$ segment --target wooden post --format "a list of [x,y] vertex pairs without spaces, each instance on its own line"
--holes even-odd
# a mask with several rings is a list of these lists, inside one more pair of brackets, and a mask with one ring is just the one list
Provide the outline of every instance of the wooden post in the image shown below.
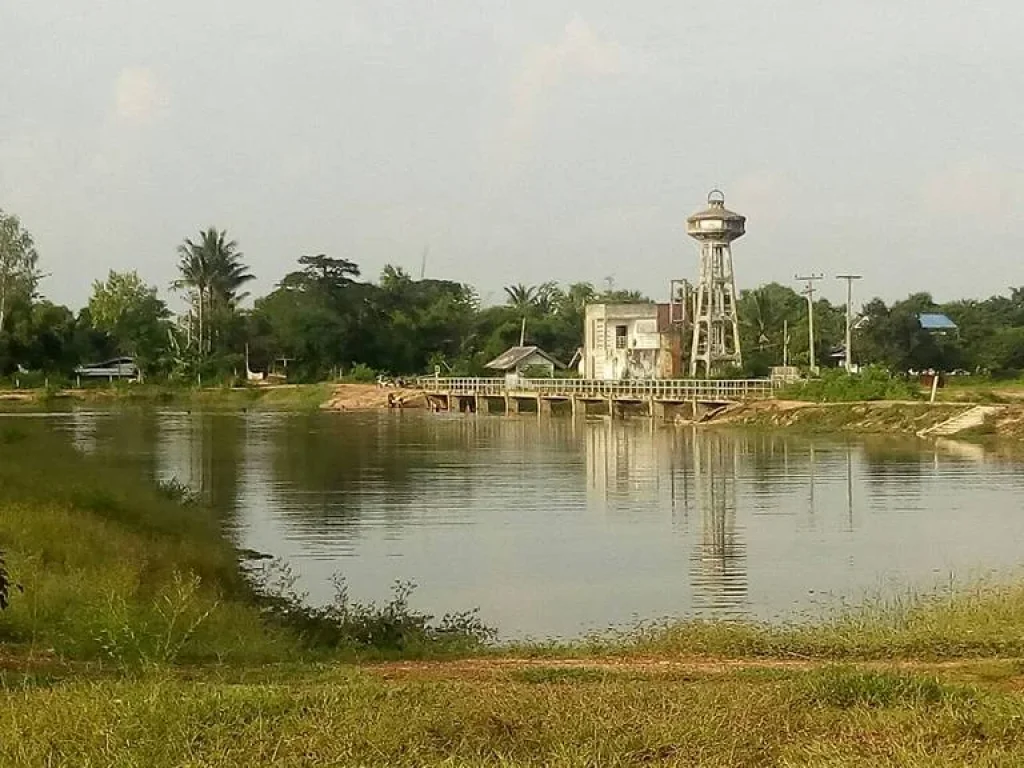
[[939,374],[937,371],[933,376],[931,388],[930,399],[930,403],[934,403],[936,399],[939,379]]

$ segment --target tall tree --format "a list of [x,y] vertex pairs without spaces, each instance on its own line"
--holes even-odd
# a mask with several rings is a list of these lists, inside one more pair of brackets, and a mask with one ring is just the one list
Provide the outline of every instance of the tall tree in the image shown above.
[[288,274],[281,280],[280,287],[287,289],[305,291],[319,290],[327,294],[332,294],[354,283],[354,278],[360,277],[360,270],[357,264],[347,259],[330,257],[324,254],[312,256],[306,255],[299,257],[298,261],[302,269]]
[[191,293],[197,321],[197,347],[202,357],[211,349],[214,334],[210,324],[235,311],[238,302],[247,295],[241,292],[242,287],[254,278],[242,260],[243,254],[239,251],[237,241],[228,239],[226,231],[211,227],[201,232],[197,240],[186,239],[178,248],[180,279],[174,283],[175,288],[187,290]]
[[21,225],[19,218],[12,214],[7,214],[0,210],[0,333],[4,329],[10,301],[15,294],[20,294],[30,297],[34,294],[39,278],[37,268],[38,256],[32,236]]
[[505,287],[504,290],[507,296],[507,304],[520,312],[526,312],[534,305],[537,295],[537,288],[533,286],[527,286],[522,283]]
[[106,280],[93,282],[93,292],[88,303],[89,315],[94,327],[107,333],[114,341],[120,353],[135,356],[141,365],[149,366],[156,362],[165,348],[168,340],[168,321],[169,313],[165,303],[158,297],[156,288],[147,285],[134,271],[125,273],[110,271]]

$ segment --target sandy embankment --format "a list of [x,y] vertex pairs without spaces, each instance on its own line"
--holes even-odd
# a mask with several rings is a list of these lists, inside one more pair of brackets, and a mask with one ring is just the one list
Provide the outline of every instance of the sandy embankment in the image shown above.
[[325,410],[344,411],[359,411],[383,409],[388,408],[388,396],[391,395],[396,403],[402,408],[425,408],[425,396],[421,391],[408,389],[380,387],[374,384],[347,384],[336,384],[329,399],[320,407]]
[[[815,403],[775,400],[732,406],[713,416],[707,423],[731,424],[775,428],[795,427],[813,431],[844,431],[866,433],[912,434],[939,425],[975,407],[972,403],[941,403],[882,401],[843,403]],[[1009,438],[1024,438],[1024,404],[995,406],[982,427],[966,430],[975,434]]]

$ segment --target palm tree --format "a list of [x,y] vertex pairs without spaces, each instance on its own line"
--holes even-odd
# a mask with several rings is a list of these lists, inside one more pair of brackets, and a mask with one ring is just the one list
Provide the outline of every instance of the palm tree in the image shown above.
[[520,283],[512,286],[508,286],[504,288],[508,298],[507,304],[518,310],[524,312],[531,308],[535,303],[537,298],[537,288],[532,286],[526,286]]
[[534,303],[537,309],[543,314],[551,314],[556,312],[565,295],[556,282],[552,281],[547,281],[535,289]]
[[212,227],[201,232],[197,242],[187,238],[178,248],[180,279],[173,284],[176,289],[187,289],[193,292],[197,319],[198,348],[201,354],[207,350],[209,342],[208,324],[207,320],[210,314],[217,310],[234,310],[238,302],[248,294],[238,292],[242,287],[254,278],[242,261],[243,254],[238,250],[238,242],[227,239],[226,231]]

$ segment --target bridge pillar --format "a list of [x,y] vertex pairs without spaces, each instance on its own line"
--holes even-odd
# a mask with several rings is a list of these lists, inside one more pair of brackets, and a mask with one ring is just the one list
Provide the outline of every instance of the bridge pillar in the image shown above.
[[546,415],[550,416],[552,412],[552,401],[544,398],[538,394],[537,399],[537,406],[538,414]]
[[573,396],[570,398],[571,412],[573,419],[579,418],[581,416],[585,416],[586,410],[586,406],[585,402],[580,401],[577,397]]
[[667,414],[667,408],[665,403],[652,399],[648,400],[649,415],[651,419],[665,421]]
[[515,414],[520,413],[520,402],[517,398],[505,395],[506,415]]
[[612,398],[608,398],[607,401],[608,416],[611,420],[616,418],[616,401]]

